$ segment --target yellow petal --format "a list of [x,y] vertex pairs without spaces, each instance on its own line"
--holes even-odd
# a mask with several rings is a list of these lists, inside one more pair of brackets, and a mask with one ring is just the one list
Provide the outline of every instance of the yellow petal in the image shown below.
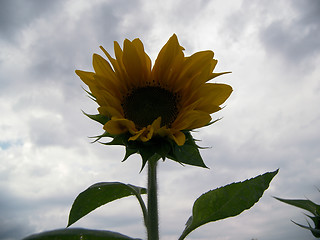
[[114,118],[114,117],[104,125],[103,129],[107,131],[109,133],[113,135],[118,135],[124,133],[128,131],[133,132],[137,132],[137,131],[133,122],[127,119],[122,119]]
[[95,95],[98,100],[99,101],[100,101],[102,105],[109,105],[118,108],[122,108],[121,105],[121,100],[116,96],[115,96],[109,91],[103,89],[99,89],[99,92]]
[[[127,75],[125,68],[125,66],[123,64],[123,52],[119,44],[115,40],[114,45],[114,50],[117,64],[119,69],[118,72],[118,77],[119,77],[124,81],[128,80],[127,79],[126,75]],[[122,83],[127,85],[131,83],[126,82],[122,82]]]
[[[194,92],[196,92],[193,90],[197,89],[203,84],[210,80],[211,78],[212,71],[214,70],[216,63],[217,65],[217,60],[213,59],[210,60],[212,61],[209,61],[203,65],[203,67],[200,73],[198,74],[196,79],[192,80],[191,81],[190,88],[188,89]],[[189,92],[188,94],[190,94]]]
[[94,75],[95,82],[94,83],[97,88],[101,91],[105,91],[109,92],[113,96],[119,99],[121,99],[124,93],[126,93],[127,90],[125,86],[118,81],[118,82],[111,81],[111,80],[104,77],[98,75]]
[[185,134],[180,131],[176,132],[174,134],[170,135],[170,139],[171,138],[176,142],[178,146],[180,146],[184,145],[186,138],[185,139]]
[[150,124],[145,130],[141,136],[140,137],[141,141],[145,142],[150,140],[152,138],[154,131],[154,129]]
[[185,88],[191,85],[187,85],[192,83],[192,81],[196,81],[200,78],[195,77],[200,75],[203,71],[207,72],[207,69],[210,67],[212,58],[213,58],[214,54],[212,51],[201,51],[203,52],[198,52],[187,58],[185,62],[182,70],[177,80],[176,85],[180,88]]
[[96,75],[92,72],[88,72],[80,70],[76,70],[75,72],[85,84],[89,86],[92,85],[92,84],[94,80],[94,75]]
[[101,46],[100,47],[100,48],[105,54],[112,65],[114,69],[114,71],[117,71],[119,66],[116,59],[112,58],[110,54]]
[[109,115],[107,116],[119,118],[124,118],[124,113],[123,115],[122,109],[118,109],[110,106],[106,106],[105,109],[108,113]]
[[126,39],[124,42],[123,59],[123,63],[125,67],[127,73],[134,86],[141,86],[142,83],[145,83],[148,78],[146,67],[146,63],[142,61],[138,52],[135,46],[130,41]]
[[115,81],[116,81],[116,77],[114,72],[109,63],[103,58],[99,55],[97,54],[93,54],[93,67],[97,75],[103,76],[104,77],[110,80]]
[[198,94],[199,96],[203,96],[201,105],[214,105],[218,106],[224,103],[231,94],[232,92],[232,88],[230,85],[217,83],[206,83],[199,89]]
[[170,129],[169,129],[165,126],[162,127],[158,129],[157,128],[156,135],[159,135],[161,137],[165,137],[170,135],[171,133]]
[[107,111],[106,107],[104,107],[100,106],[99,108],[98,106],[98,110],[100,114],[106,116],[111,117],[111,114],[110,116],[108,109]]
[[178,74],[178,66],[182,64],[183,60],[184,60],[183,47],[181,47],[179,43],[176,35],[174,34],[168,41],[161,50],[158,55],[153,68],[152,71],[154,80],[157,82],[160,82],[169,83],[170,85],[171,77],[168,76],[173,73],[173,68]]
[[192,111],[185,112],[172,124],[172,128],[179,130],[191,130],[197,128],[203,127],[204,126],[210,122],[211,118],[209,114],[205,112],[197,110],[190,110]]
[[[119,83],[122,83],[122,88],[127,88],[127,75],[124,69],[122,62],[122,51],[118,43],[116,41],[115,43],[115,51],[117,48],[117,53],[118,59],[115,59],[111,57],[109,53],[101,46],[100,47],[101,49],[105,54],[112,65],[116,76]],[[119,58],[120,60],[118,61]]]
[[155,120],[153,122],[151,126],[155,129],[155,131],[159,129],[160,129],[161,123],[161,116],[159,117]]
[[127,140],[131,141],[134,141],[138,139],[143,133],[145,129],[141,129],[141,130],[137,132]]
[[146,62],[145,63],[146,70],[149,72],[146,74],[150,75],[151,69],[151,60],[149,56],[145,53],[143,44],[140,39],[137,38],[132,41],[132,43],[135,47],[136,48],[142,62]]

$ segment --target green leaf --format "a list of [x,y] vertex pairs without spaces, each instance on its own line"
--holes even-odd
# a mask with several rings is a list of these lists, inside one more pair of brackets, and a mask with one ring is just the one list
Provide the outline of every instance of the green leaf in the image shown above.
[[316,216],[319,216],[320,214],[320,205],[318,205],[313,202],[309,200],[299,199],[284,199],[276,197],[273,197],[276,199],[280,201],[296,207],[301,208],[310,212]]
[[173,145],[173,149],[171,159],[176,161],[180,163],[184,163],[190,165],[202,167],[207,168],[207,167],[203,161],[199,151],[198,148],[200,148],[196,145],[195,141],[192,136],[189,132],[185,132],[186,137],[186,141],[184,145],[180,146],[176,144]]
[[268,172],[264,174],[248,180],[231,184],[208,192],[200,196],[195,202],[193,206],[193,213],[186,224],[186,227],[179,239],[180,240],[184,239],[189,233],[204,224],[215,221],[238,215],[245,210],[251,208],[261,197],[264,191],[268,188],[271,181],[278,172],[278,170],[272,172]]
[[22,240],[139,240],[139,239],[126,236],[119,233],[108,231],[97,230],[93,230],[77,228],[70,228],[68,229],[59,229],[51,231],[44,232],[32,235],[25,238]]
[[141,194],[146,194],[146,189],[144,188],[118,182],[100,182],[102,183],[97,183],[91,186],[87,189],[78,195],[74,202],[70,211],[68,225],[68,227],[95,209],[105,204],[121,198],[126,197],[131,195],[135,195],[138,199],[143,211],[144,216],[146,213],[145,207],[140,195]]

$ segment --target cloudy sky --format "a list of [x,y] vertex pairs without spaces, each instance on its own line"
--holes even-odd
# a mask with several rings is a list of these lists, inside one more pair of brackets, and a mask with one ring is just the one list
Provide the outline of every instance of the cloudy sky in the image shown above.
[[[240,181],[280,168],[279,172],[258,204],[236,217],[205,225],[189,235],[189,240],[244,240],[313,239],[311,233],[294,225],[289,219],[306,224],[303,211],[276,201],[271,196],[287,198],[307,198],[320,203],[320,194],[316,189],[320,183],[320,78],[320,0],[221,1],[217,0],[147,0],[67,0],[0,0],[0,163],[0,240],[18,239],[36,232],[66,227],[68,212],[76,195],[94,183],[104,181],[118,181],[142,186],[146,186],[146,171],[139,173],[141,161],[137,155],[122,163],[125,150],[121,147],[109,147],[98,144],[90,144],[89,137],[103,132],[101,126],[84,116],[80,110],[96,114],[96,104],[88,98],[82,89],[84,85],[74,73],[75,69],[92,70],[92,56],[94,52],[102,54],[98,47],[102,45],[113,54],[113,41],[140,38],[144,43],[147,52],[154,61],[158,52],[172,34],[176,33],[187,55],[202,50],[213,50],[219,62],[216,71],[232,71],[232,74],[221,76],[215,81],[231,84],[234,90],[224,109],[212,116],[223,120],[193,135],[202,140],[201,145],[212,148],[200,151],[210,170],[187,166],[183,167],[172,161],[161,162],[159,167],[160,209],[160,228],[162,239],[174,240],[180,235],[190,214],[193,201],[204,192],[236,181]],[[135,199],[130,197],[100,208],[78,222],[74,226],[116,231],[134,237],[145,238],[142,216]]]

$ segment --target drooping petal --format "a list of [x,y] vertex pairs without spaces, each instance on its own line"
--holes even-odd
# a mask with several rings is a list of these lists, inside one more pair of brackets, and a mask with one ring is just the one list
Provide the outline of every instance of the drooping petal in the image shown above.
[[133,132],[133,133],[137,132],[137,129],[135,128],[135,124],[131,121],[127,119],[120,119],[113,117],[112,116],[111,120],[106,123],[103,128],[109,133],[113,135],[117,135],[122,134],[129,131],[130,133]]
[[180,146],[184,145],[186,138],[184,133],[180,131],[179,131],[172,133],[169,137],[175,141],[178,146]]
[[128,139],[130,141],[134,141],[138,140],[143,133],[144,133],[145,129],[144,127],[143,129],[140,129],[142,130],[135,132],[137,133],[133,133],[135,134]]
[[150,125],[146,128],[145,129],[145,130],[141,136],[140,137],[141,141],[145,142],[149,141],[152,137],[154,133],[154,128]]

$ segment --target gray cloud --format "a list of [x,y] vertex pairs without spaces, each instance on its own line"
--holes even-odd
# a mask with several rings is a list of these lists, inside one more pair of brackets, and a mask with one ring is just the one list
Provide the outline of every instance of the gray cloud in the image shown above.
[[223,20],[222,24],[219,28],[222,35],[230,46],[242,47],[238,45],[246,38],[247,44],[261,44],[261,51],[263,48],[271,61],[281,61],[282,67],[288,67],[286,71],[299,67],[309,72],[311,71],[310,67],[315,67],[315,59],[319,56],[320,22],[319,12],[320,6],[319,1],[315,0],[309,1],[270,1],[266,4],[244,0],[237,8],[231,10]]
[[31,22],[46,15],[51,11],[55,11],[60,8],[61,1],[37,0],[24,1],[22,0],[2,0],[0,7],[0,32],[3,39],[7,41],[16,41],[15,37],[19,37],[21,29],[28,26]]
[[[266,26],[265,29],[261,31],[260,37],[267,50],[277,55],[281,55],[294,65],[302,63],[319,55],[320,48],[319,44],[320,36],[320,18],[319,14],[320,8],[320,2],[315,0],[311,1],[293,1],[291,6],[288,6],[288,9],[284,10],[284,18],[276,19]],[[291,11],[295,12],[291,16],[287,15],[286,11]]]

